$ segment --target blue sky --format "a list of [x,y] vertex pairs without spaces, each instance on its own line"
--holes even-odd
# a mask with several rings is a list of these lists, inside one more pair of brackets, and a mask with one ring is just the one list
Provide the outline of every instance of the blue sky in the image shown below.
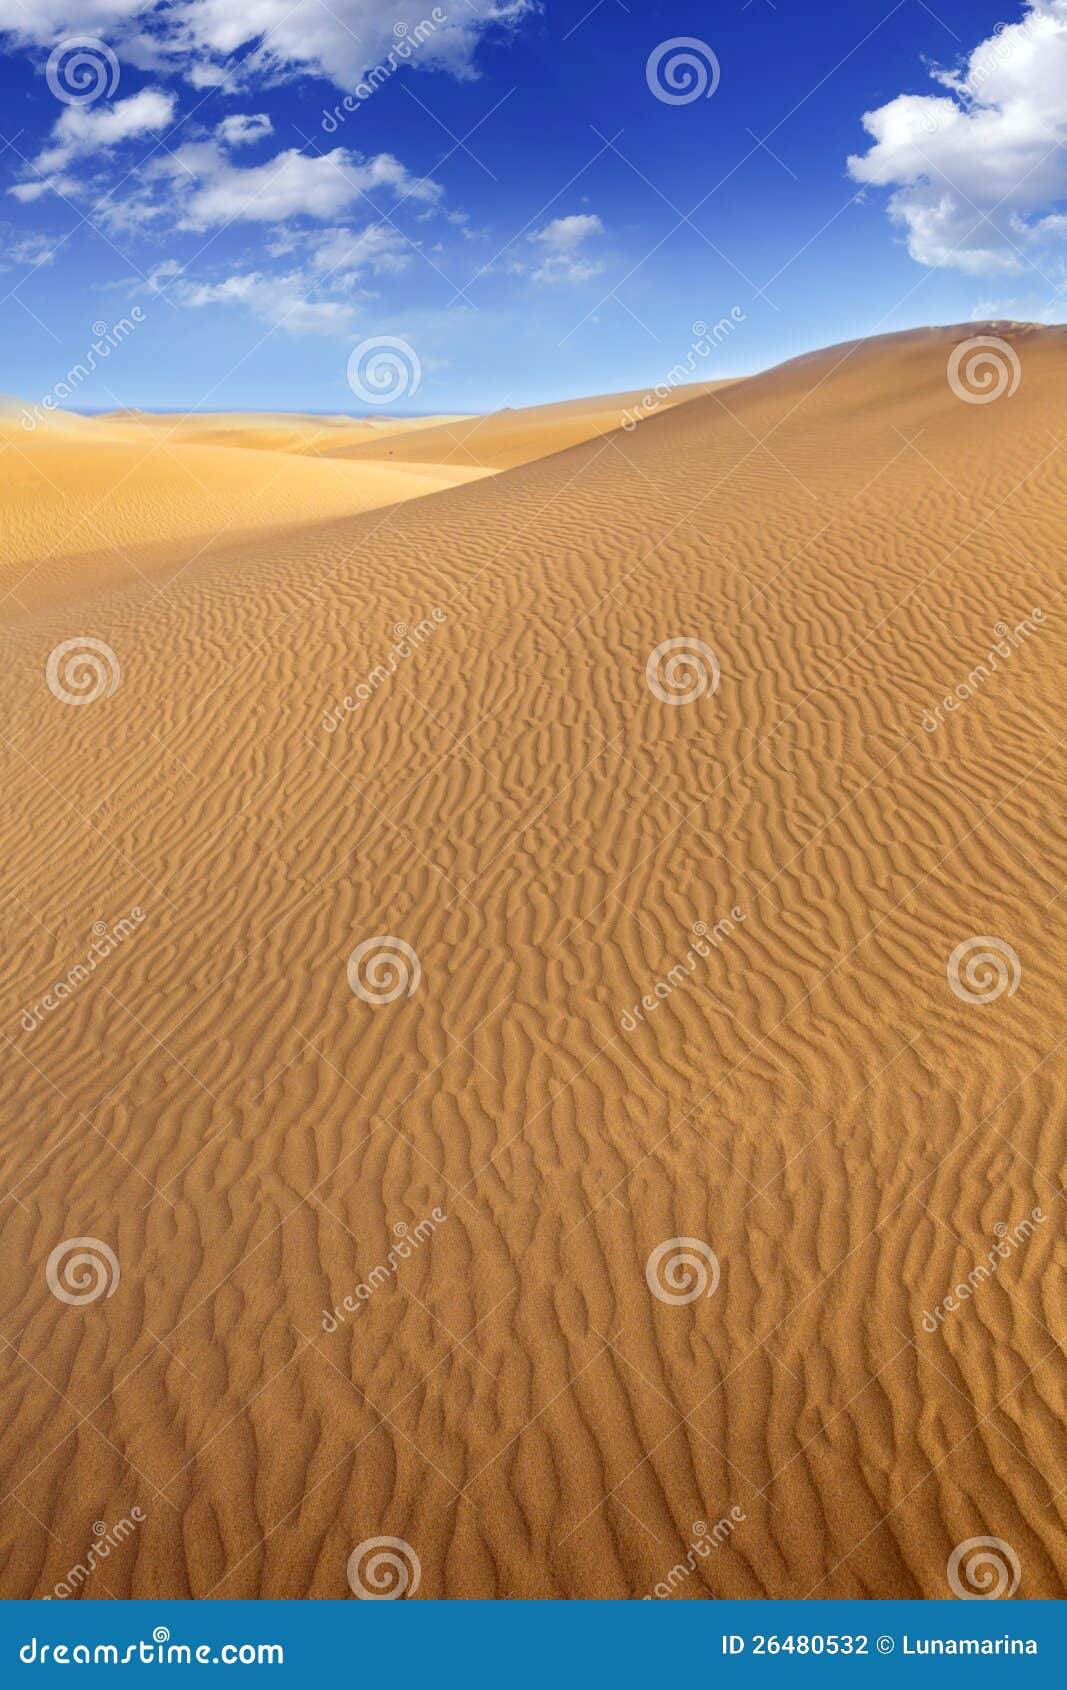
[[[476,410],[656,384],[691,348],[694,322],[735,321],[697,374],[733,376],[851,336],[991,314],[1061,319],[1067,118],[1067,0],[822,0],[817,9],[780,0],[725,0],[719,5],[498,0],[122,0],[0,0],[0,288],[4,354],[0,390],[36,402],[85,353],[97,330],[139,307],[144,319],[79,390],[71,406],[366,411],[346,379],[351,349],[380,335],[404,340],[417,357],[422,382],[397,410]],[[709,86],[694,99],[665,100],[681,37],[698,42],[690,75]],[[72,37],[98,40],[78,75]]]

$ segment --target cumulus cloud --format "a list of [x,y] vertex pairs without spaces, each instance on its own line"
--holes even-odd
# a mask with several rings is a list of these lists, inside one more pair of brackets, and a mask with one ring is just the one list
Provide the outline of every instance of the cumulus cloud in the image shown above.
[[45,47],[78,32],[100,35],[125,59],[146,69],[168,65],[198,86],[211,86],[243,56],[252,60],[257,71],[274,76],[302,71],[321,74],[343,88],[351,88],[426,20],[434,26],[416,45],[412,42],[407,62],[427,68],[443,68],[463,77],[473,74],[476,47],[487,31],[513,28],[534,8],[535,0],[449,0],[434,8],[425,0],[332,0],[328,7],[313,0],[184,0],[13,0],[0,0],[0,32],[20,43]]
[[533,233],[530,238],[556,251],[572,251],[591,235],[603,233],[605,225],[597,214],[573,214],[552,221]]
[[217,125],[216,134],[224,146],[233,147],[251,144],[273,132],[273,125],[269,116],[263,112],[255,114],[233,114],[226,117]]
[[[304,75],[325,76],[345,92],[353,90],[377,67],[435,69],[463,78],[477,75],[476,52],[487,33],[512,30],[541,0],[356,0],[126,0],[0,0],[0,48],[29,50],[41,73],[51,47],[75,34],[100,38],[122,65],[146,73],[151,86],[130,94],[130,76],[116,98],[61,109],[31,168],[8,190],[22,200],[92,189],[92,221],[114,232],[153,236],[199,234],[237,224],[247,249],[253,229],[262,229],[263,255],[243,256],[233,273],[195,278],[170,257],[150,271],[151,286],[192,309],[229,306],[250,311],[264,321],[298,334],[345,331],[359,308],[358,286],[368,277],[396,275],[411,264],[416,247],[382,219],[387,205],[410,203],[408,216],[444,218],[443,189],[386,152],[370,156],[339,146],[324,155],[265,144],[274,127],[261,107],[271,86]],[[204,123],[167,136],[167,148],[128,145],[181,121],[174,95],[160,90],[178,76],[193,87],[241,94],[240,106],[209,132]],[[579,239],[569,246],[546,243],[539,255],[544,272],[583,269]],[[365,227],[346,226],[369,212],[373,220]]]
[[[334,221],[356,204],[382,194],[434,208],[443,195],[440,184],[413,174],[390,152],[367,157],[339,146],[327,154],[310,154],[289,148],[255,165],[235,163],[230,151],[261,140],[273,132],[267,114],[230,114],[219,123],[213,137],[165,149],[140,165],[135,174],[98,200],[94,215],[112,229],[139,230],[166,215],[178,230],[200,231],[236,221],[278,225],[290,220]],[[24,178],[8,191],[26,203],[52,190],[68,195],[80,189],[75,167],[94,156],[109,153],[130,140],[167,129],[174,117],[174,95],[150,87],[116,103],[64,108],[45,147],[32,162]]]
[[1067,219],[1054,208],[1067,197],[1067,0],[1025,0],[1025,16],[979,43],[959,69],[931,72],[942,93],[903,94],[862,118],[874,144],[867,153],[848,159],[849,173],[859,182],[892,189],[888,213],[905,232],[909,254],[921,264],[979,274],[1023,271],[1044,246],[1062,239]]
[[324,155],[310,155],[291,148],[257,166],[236,166],[215,141],[188,143],[175,151],[164,168],[180,195],[179,228],[198,230],[235,221],[278,223],[297,216],[331,221],[356,202],[382,190],[423,202],[435,202],[443,192],[436,182],[412,176],[403,164],[390,153],[366,158],[339,147]]
[[585,281],[600,273],[604,266],[580,250],[588,239],[604,234],[604,224],[597,214],[574,214],[553,220],[530,234],[529,239],[544,249],[544,257],[532,273],[534,281],[553,283]]
[[30,201],[51,190],[67,193],[78,186],[67,172],[74,162],[94,154],[110,152],[127,140],[163,130],[172,122],[175,108],[174,96],[149,87],[132,96],[109,105],[66,107],[53,127],[49,143],[31,163],[32,175],[9,190],[22,201]]

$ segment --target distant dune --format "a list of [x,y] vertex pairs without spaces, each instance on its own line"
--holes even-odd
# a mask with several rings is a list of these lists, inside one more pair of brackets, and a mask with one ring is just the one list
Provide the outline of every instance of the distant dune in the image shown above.
[[[423,427],[314,457],[304,423],[278,417],[266,452],[242,419],[198,421],[169,440],[108,436],[92,448],[37,436],[6,452],[2,772],[8,800],[3,862],[4,1219],[3,1595],[53,1595],[107,1526],[135,1522],[77,1593],[101,1597],[349,1597],[370,1540],[394,1539],[417,1598],[947,1597],[970,1540],[989,1537],[1019,1597],[1062,1598],[1067,1588],[1067,1458],[1063,1443],[1064,849],[1062,830],[1066,331],[1000,324],[913,332],[818,353],[615,430],[621,399]],[[1002,342],[992,377],[961,347],[982,334]]]
[[[0,484],[0,581],[24,603],[52,602],[56,592],[187,568],[193,540],[198,556],[242,536],[349,515],[423,496],[565,448],[619,426],[625,405],[641,396],[625,394],[476,418],[326,418],[280,413],[167,415],[130,410],[89,418],[58,410],[34,416],[32,429],[22,425],[26,408],[13,399],[0,402],[0,450],[6,471]],[[657,409],[692,398],[699,388],[680,388],[655,403]]]
[[333,455],[340,447],[372,441],[384,435],[398,435],[463,419],[444,417],[413,418],[322,416],[297,413],[193,413],[181,416],[166,413],[120,412],[99,419],[110,435],[137,441],[147,437],[189,444],[237,446],[256,449]]
[[374,439],[345,446],[338,455],[375,462],[390,461],[394,456],[410,463],[502,469],[512,468],[619,429],[645,404],[644,414],[653,414],[730,384],[720,382],[681,386],[660,397],[636,391],[592,399],[579,399],[527,409],[505,410],[477,417],[450,419],[441,425],[424,427],[416,437]]

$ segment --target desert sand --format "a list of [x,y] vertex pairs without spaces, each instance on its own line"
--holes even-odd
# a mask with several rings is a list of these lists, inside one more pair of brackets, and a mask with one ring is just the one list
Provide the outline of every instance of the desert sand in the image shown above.
[[[102,443],[63,476],[76,521],[93,481],[105,508],[69,535],[43,492],[14,534],[3,638],[4,936],[2,1595],[348,1598],[353,1553],[389,1537],[415,1597],[946,1597],[953,1551],[991,1536],[1020,1597],[1062,1597],[1067,1587],[1067,1451],[1063,1440],[1064,1206],[1062,699],[1067,331],[1000,324],[914,332],[827,350],[525,463],[538,421],[411,433],[327,458],[272,445],[277,495],[255,492],[262,448],[190,441],[167,447],[204,465],[214,521],[260,527],[203,549],[167,455],[112,483],[130,440]],[[1017,392],[974,404],[946,379],[959,343],[982,332],[1006,342],[1022,373]],[[342,472],[411,475],[413,466],[475,479],[359,513]],[[123,1520],[133,1526],[85,1577],[68,1575]],[[80,672],[60,647],[99,641]]]
[[399,439],[382,433],[342,445],[336,455],[382,464],[397,458],[410,465],[447,466],[500,469],[513,468],[624,427],[630,429],[639,419],[731,385],[726,381],[685,385],[648,395],[635,391],[597,398],[565,401],[538,407],[505,410],[478,417],[446,419]]
[[[184,571],[193,559],[258,532],[281,533],[291,527],[388,506],[457,485],[617,429],[640,394],[621,394],[477,417],[351,418],[279,413],[158,414],[128,410],[91,418],[60,410],[31,412],[33,427],[24,426],[24,407],[0,398],[0,582],[24,606],[54,602],[57,593],[125,580],[134,572],[156,592],[160,576]],[[653,410],[668,409],[709,389],[696,383],[652,398]]]

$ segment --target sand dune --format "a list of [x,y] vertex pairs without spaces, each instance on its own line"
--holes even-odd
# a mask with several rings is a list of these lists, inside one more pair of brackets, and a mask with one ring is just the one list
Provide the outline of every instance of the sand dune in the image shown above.
[[343,447],[339,455],[371,461],[390,461],[394,456],[410,463],[468,466],[495,470],[512,468],[630,425],[635,416],[642,419],[730,385],[727,381],[683,385],[659,394],[634,391],[590,399],[578,399],[526,409],[504,410],[470,418],[446,419],[401,440],[388,437],[357,441]]
[[57,593],[137,577],[145,581],[187,567],[190,557],[252,532],[285,528],[391,505],[473,479],[478,469],[397,462],[365,466],[337,460],[329,448],[424,426],[423,418],[387,423],[263,414],[178,417],[127,412],[92,418],[57,411],[25,429],[14,401],[0,409],[0,450],[5,472],[0,493],[0,581],[24,603],[53,602]]
[[111,437],[138,440],[146,437],[190,444],[235,446],[255,449],[333,455],[341,448],[463,420],[456,417],[418,417],[414,418],[323,416],[294,413],[194,413],[183,415],[126,411],[107,415],[99,419]]
[[[10,609],[4,636],[4,1000],[3,1595],[54,1593],[107,1525],[136,1523],[73,1592],[93,1596],[347,1597],[352,1553],[373,1538],[403,1539],[419,1597],[944,1597],[953,1549],[992,1536],[1018,1561],[1020,1597],[1063,1597],[1067,1580],[1067,1455],[1063,1440],[1062,730],[1065,331],[995,326],[1022,368],[1018,392],[981,404],[956,396],[945,372],[972,327],[893,336],[801,360],[554,455],[398,506],[244,539],[195,558],[158,594],[133,575]],[[63,702],[80,677],[56,649],[74,639],[98,641],[93,703]],[[64,1278],[63,1259],[85,1238],[101,1277]],[[945,1301],[999,1242],[1005,1251],[952,1312]],[[1002,966],[968,971],[976,939]]]
[[[6,470],[0,487],[0,582],[25,606],[54,602],[57,594],[137,577],[157,592],[161,579],[186,570],[191,559],[258,531],[282,532],[287,528],[380,508],[433,493],[559,450],[619,427],[628,407],[642,395],[623,394],[473,418],[320,417],[281,413],[160,414],[128,410],[91,418],[60,410],[44,413],[27,430],[17,401],[0,398],[0,452]],[[698,388],[680,388],[652,404],[658,410],[693,397]]]
[[57,585],[89,583],[147,573],[168,541],[199,541],[207,548],[243,532],[281,528],[393,504],[471,479],[472,472],[399,464],[365,466],[296,455],[283,448],[231,450],[228,446],[159,442],[155,447],[132,441],[48,432],[26,446],[20,439],[5,456],[2,506],[4,522],[0,551],[0,579],[24,598],[28,590],[53,596]]

